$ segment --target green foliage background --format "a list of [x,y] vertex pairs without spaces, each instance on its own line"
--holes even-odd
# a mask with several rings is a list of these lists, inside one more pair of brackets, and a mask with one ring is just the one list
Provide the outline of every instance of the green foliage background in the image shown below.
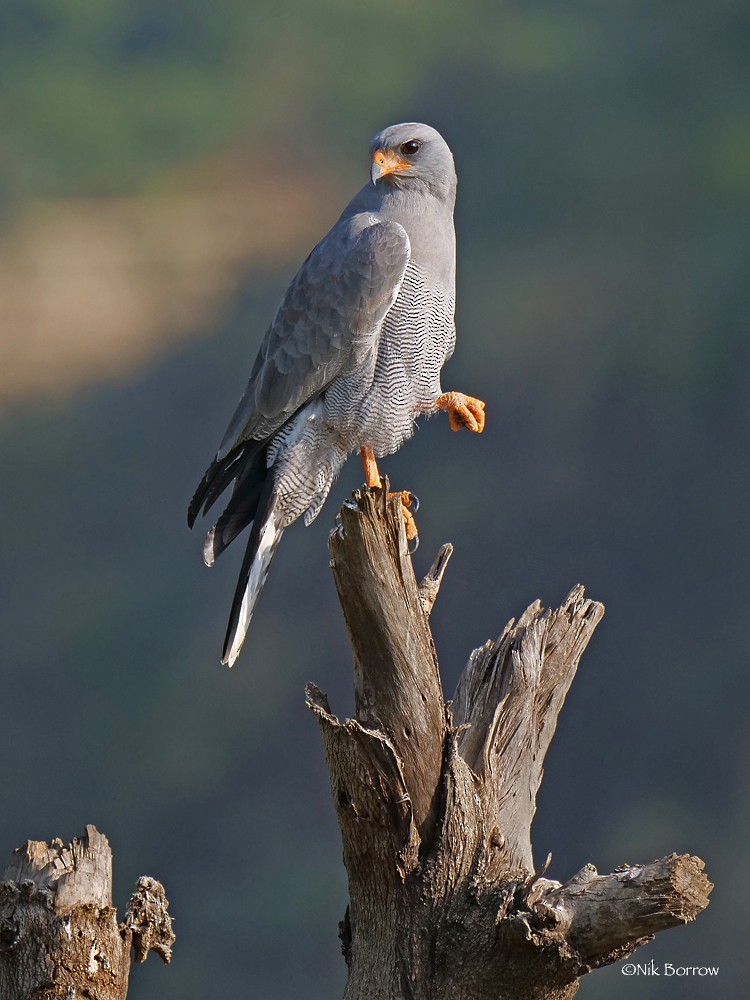
[[[639,955],[676,964],[721,965],[719,981],[624,980],[616,968],[586,977],[579,996],[650,1000],[741,996],[740,901],[749,884],[750,745],[747,738],[750,370],[750,116],[748,5],[735,0],[699,5],[667,0],[550,3],[302,0],[95,0],[5,0],[0,7],[0,181],[6,220],[36,197],[157,191],[175,171],[233,147],[273,149],[274,156],[343,164],[352,181],[341,202],[366,178],[366,143],[377,129],[395,120],[427,120],[445,133],[459,169],[459,345],[444,382],[487,399],[490,425],[482,440],[451,434],[435,419],[386,466],[392,481],[421,495],[419,572],[447,538],[457,547],[433,622],[449,692],[468,653],[538,596],[554,604],[580,579],[609,609],[573,688],[549,758],[535,831],[537,859],[554,852],[552,876],[565,879],[588,860],[604,869],[684,850],[701,855],[718,886],[709,910],[691,927],[666,934]],[[237,561],[208,574],[184,525],[184,505],[218,441],[289,270],[270,279],[251,275],[226,324],[133,377],[58,405],[29,399],[0,425],[0,612],[2,801],[0,843],[6,853],[26,838],[71,837],[93,820],[113,840],[120,906],[139,873],[161,877],[173,902],[178,940],[172,969],[149,964],[134,973],[134,1000],[231,996],[330,998],[344,983],[335,930],[347,893],[315,724],[302,705],[308,678],[327,690],[339,715],[351,709],[348,651],[328,571],[325,540],[338,503],[361,478],[352,462],[315,526],[290,530],[275,562],[243,659],[231,674],[215,665]]]

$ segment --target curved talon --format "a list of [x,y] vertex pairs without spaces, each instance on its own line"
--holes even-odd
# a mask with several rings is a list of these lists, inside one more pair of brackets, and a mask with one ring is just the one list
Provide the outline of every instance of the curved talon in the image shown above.
[[404,507],[409,508],[416,512],[419,508],[420,503],[417,496],[409,491],[391,491],[389,494],[389,498],[398,497],[400,498]]
[[417,550],[419,546],[419,535],[415,534],[412,539],[407,541],[407,550],[410,555],[413,555]]
[[405,525],[407,541],[411,541],[418,536],[418,531],[412,511],[409,509],[415,499],[413,495],[407,491],[397,491],[389,494],[389,498],[396,497],[401,500],[402,507],[401,507]]

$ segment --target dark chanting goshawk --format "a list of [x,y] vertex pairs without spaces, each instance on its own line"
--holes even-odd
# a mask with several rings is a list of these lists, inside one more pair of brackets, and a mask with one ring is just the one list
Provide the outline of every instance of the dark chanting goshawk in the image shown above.
[[[414,432],[417,416],[447,410],[452,428],[482,432],[485,423],[484,402],[457,392],[441,392],[440,370],[454,350],[455,264],[454,208],[457,179],[451,151],[439,133],[425,124],[404,123],[385,128],[371,141],[371,180],[353,198],[331,230],[312,251],[288,287],[262,343],[247,386],[216,455],[196,491],[188,511],[191,528],[200,511],[205,514],[231,484],[230,501],[205,540],[204,559],[209,567],[246,526],[252,525],[230,616],[221,662],[232,666],[241,649],[253,611],[283,530],[301,515],[307,525],[317,516],[343,463],[355,450],[361,453],[369,488],[382,484],[375,459],[394,453]],[[408,508],[410,494],[402,494],[408,536],[415,537],[417,531]]]

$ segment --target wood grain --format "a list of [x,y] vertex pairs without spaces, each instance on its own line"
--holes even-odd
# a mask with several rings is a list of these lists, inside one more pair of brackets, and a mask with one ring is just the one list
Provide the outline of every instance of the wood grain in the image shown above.
[[647,865],[625,866],[606,876],[587,865],[565,884],[545,878],[545,867],[535,872],[530,833],[545,757],[579,662],[605,610],[576,586],[557,610],[534,603],[498,637],[471,653],[451,705],[444,704],[438,666],[428,621],[451,549],[444,546],[421,585],[417,586],[407,550],[400,507],[387,499],[387,488],[359,491],[342,509],[340,526],[330,537],[334,576],[353,647],[356,719],[339,721],[321,690],[308,684],[307,699],[319,722],[348,875],[350,903],[339,929],[349,974],[344,1000],[571,1000],[582,974],[622,959],[660,930],[691,921],[706,907],[711,887],[699,858],[673,855]]
[[169,963],[174,936],[163,887],[155,879],[141,878],[129,904],[124,924],[120,924],[112,900],[112,853],[106,837],[89,824],[84,835],[66,846],[60,839],[47,842],[30,841],[16,850],[0,881],[0,999],[5,1000],[70,1000],[76,996],[93,1000],[123,1000],[127,996],[132,946],[138,961],[143,961],[151,949]]

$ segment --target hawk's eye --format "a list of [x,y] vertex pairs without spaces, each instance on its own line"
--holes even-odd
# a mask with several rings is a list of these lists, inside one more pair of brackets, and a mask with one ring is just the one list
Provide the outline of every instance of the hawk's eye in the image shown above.
[[411,156],[417,153],[420,148],[421,144],[418,140],[410,140],[401,144],[400,151],[405,155]]

